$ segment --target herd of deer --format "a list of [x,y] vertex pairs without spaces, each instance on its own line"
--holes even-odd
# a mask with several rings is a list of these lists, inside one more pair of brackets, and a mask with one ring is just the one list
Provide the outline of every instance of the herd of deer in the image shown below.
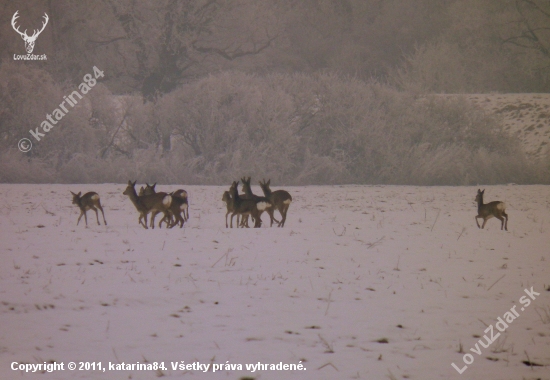
[[[225,191],[222,197],[222,201],[226,202],[227,212],[225,217],[226,223],[226,228],[228,228],[227,217],[231,213],[230,227],[233,228],[233,217],[237,214],[237,227],[248,227],[248,215],[252,219],[255,228],[261,227],[261,214],[265,211],[269,214],[272,227],[274,221],[278,223],[278,227],[284,227],[288,209],[292,200],[291,194],[284,190],[277,190],[272,192],[270,188],[270,179],[266,183],[265,179],[259,183],[265,196],[253,195],[250,183],[252,178],[241,177],[243,194],[239,194],[237,188],[240,181],[234,181],[231,186],[229,191]],[[276,220],[273,213],[277,209],[281,215],[281,221]],[[241,221],[239,224],[239,217],[241,217]]]
[[[270,191],[270,180],[258,182],[264,193],[264,197],[253,194],[250,184],[251,178],[241,177],[243,194],[239,194],[237,189],[239,182],[234,180],[229,190],[223,193],[222,199],[226,204],[227,211],[225,217],[227,229],[228,227],[227,217],[231,213],[230,225],[233,229],[233,217],[237,214],[237,227],[248,227],[248,216],[252,219],[255,228],[261,227],[261,215],[265,210],[270,217],[271,226],[276,222],[279,227],[284,227],[288,209],[292,201],[291,195],[285,190]],[[157,214],[162,212],[164,216],[159,223],[159,229],[164,221],[170,229],[179,224],[181,228],[189,218],[188,207],[188,193],[182,189],[169,193],[155,191],[156,183],[152,185],[146,184],[145,188],[141,187],[139,194],[135,190],[135,182],[128,181],[128,185],[123,194],[128,196],[136,208],[139,214],[138,222],[147,230],[147,214],[152,213],[150,227],[154,229],[154,221]],[[501,229],[507,230],[508,215],[506,213],[506,203],[499,201],[495,201],[485,204],[483,202],[484,191],[478,190],[475,200],[478,205],[478,215],[474,216],[478,228],[483,229],[488,219],[495,217],[501,221]],[[82,214],[78,217],[77,226],[84,215],[87,227],[87,210],[95,210],[97,222],[99,226],[98,209],[101,211],[105,225],[107,224],[98,193],[94,192],[89,192],[81,196],[81,191],[77,195],[71,191],[73,198],[73,203],[80,208]],[[274,218],[274,210],[278,210],[281,216],[281,222]],[[478,218],[483,218],[483,225],[479,225]]]

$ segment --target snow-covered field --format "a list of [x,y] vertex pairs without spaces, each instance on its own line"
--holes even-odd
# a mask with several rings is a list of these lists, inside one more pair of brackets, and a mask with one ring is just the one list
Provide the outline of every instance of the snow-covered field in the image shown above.
[[[146,230],[137,224],[138,215],[128,198],[121,194],[126,185],[0,185],[0,379],[36,378],[45,379],[151,379],[156,378],[237,379],[550,379],[550,186],[487,186],[484,201],[502,200],[508,204],[509,232],[501,231],[499,221],[491,218],[483,231],[474,224],[476,187],[336,186],[285,188],[294,196],[285,228],[237,229],[225,229],[222,187],[183,186],[190,194],[190,218],[184,228]],[[69,191],[96,191],[101,195],[108,226],[97,226],[93,212],[88,212],[89,229],[75,223],[80,211],[72,205]],[[497,340],[485,348],[478,343],[490,325],[498,333],[496,324],[515,304],[518,315]],[[243,365],[243,370],[209,372],[172,370],[171,362]],[[41,363],[64,362],[65,371],[41,374],[10,370],[12,363]],[[165,362],[165,371],[109,371],[108,364]],[[306,371],[246,371],[246,363],[297,364],[301,361]],[[68,362],[101,362],[107,371],[67,371]],[[538,293],[527,307],[519,301],[531,287]],[[450,364],[464,368],[464,358],[472,362],[461,375]],[[157,191],[174,190],[182,186],[158,186]]]

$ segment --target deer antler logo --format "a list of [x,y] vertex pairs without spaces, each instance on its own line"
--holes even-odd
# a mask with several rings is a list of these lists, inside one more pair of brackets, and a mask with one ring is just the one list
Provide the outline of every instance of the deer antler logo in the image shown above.
[[25,41],[25,49],[30,55],[33,51],[35,45],[35,41],[42,32],[46,26],[49,20],[49,16],[45,13],[43,17],[44,21],[41,30],[34,30],[33,36],[28,36],[25,28],[25,32],[20,32],[16,24],[16,20],[19,16],[17,10],[12,18],[11,23],[12,26],[15,31],[20,34],[21,38]]

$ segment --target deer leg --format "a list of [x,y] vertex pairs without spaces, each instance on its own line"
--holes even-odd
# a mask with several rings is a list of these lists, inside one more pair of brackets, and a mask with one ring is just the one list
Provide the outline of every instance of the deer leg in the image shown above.
[[172,228],[178,224],[179,216],[179,214],[175,213],[170,213],[168,217],[170,223],[169,228]]
[[480,217],[478,214],[476,217],[475,215],[475,220],[478,227],[479,228],[481,228],[478,222],[478,218],[480,218]]
[[275,208],[279,211],[279,212],[281,216],[281,221],[277,220],[274,216],[274,211],[276,210],[273,210],[273,219],[278,225],[278,227],[281,227],[282,220],[284,210],[284,206],[283,206]]
[[[173,220],[173,215],[176,215],[170,212],[169,213],[165,213],[161,221],[164,220],[165,220],[166,224],[167,224],[167,228],[173,228],[173,227],[175,224]],[[160,228],[160,225],[159,226]]]
[[177,214],[171,212],[165,217],[168,221],[168,228],[173,228],[177,223]]
[[505,230],[508,231],[507,228],[508,216],[504,211],[502,214],[506,219],[505,226]]
[[107,225],[107,222],[106,222],[103,209],[100,203],[99,202],[98,200],[98,204],[97,206],[101,212],[102,214],[105,225]]
[[488,219],[485,219],[484,217],[483,225],[482,223],[481,229],[484,229],[484,227]]
[[166,221],[166,216],[163,216],[159,222],[159,228],[161,228],[163,220],[164,221],[165,221],[168,227],[168,229],[170,225],[168,221]]
[[226,228],[228,228],[228,223],[227,218],[230,213],[230,211],[227,211],[226,215],[225,216],[225,220]]
[[172,221],[171,214],[172,213],[164,213],[162,218],[159,223],[159,228],[161,228],[163,220],[166,223],[167,227],[167,228],[171,228]]
[[260,228],[262,224],[262,221],[261,216],[263,212],[261,211],[259,211],[257,217],[256,215],[256,219],[255,228]]
[[259,213],[256,217],[254,228],[261,228],[262,222],[261,217],[261,213]]
[[146,223],[144,225],[143,219],[143,215],[140,214],[138,221],[139,224],[143,226],[143,227],[147,229],[148,227]]
[[97,208],[96,208],[93,206],[90,208],[95,211],[96,215],[96,219],[99,226],[100,224],[98,217],[98,212]]
[[[280,221],[276,219],[274,215],[275,209],[273,209],[272,212],[273,216],[273,220],[277,223],[278,223],[279,225]],[[277,211],[278,209],[282,217],[282,214],[281,209],[277,208]]]
[[272,207],[271,207],[267,209],[268,214],[270,217],[270,227],[272,227],[274,219],[273,212],[274,214],[274,211]]
[[290,205],[286,205],[283,209],[282,216],[281,225],[279,226],[283,227],[284,227],[284,226],[286,219],[287,213],[289,206]]
[[79,223],[79,222],[84,214],[84,213],[81,209],[81,213],[79,217],[77,223],[77,227]]
[[154,228],[154,222],[156,215],[160,212],[158,211],[153,211],[151,217],[151,228],[155,229]]
[[176,216],[174,226],[180,225],[180,228],[182,228],[184,224],[184,218],[180,215],[182,214],[177,214],[176,213],[175,218]]
[[504,224],[504,218],[503,218],[500,216],[499,215],[495,215],[495,217],[501,221],[501,230],[503,230]]
[[179,224],[180,218],[181,220],[181,216],[180,214],[176,212],[177,213],[170,213],[169,218],[170,216],[170,223],[168,228],[170,228],[170,229]]
[[[232,213],[230,220],[230,228],[234,228],[233,227],[232,223],[233,217],[235,214],[236,213]],[[238,222],[238,216],[237,218],[237,224]]]
[[144,219],[144,224],[142,223],[146,230],[147,228],[148,230],[147,214],[146,212],[143,216],[142,214],[142,218]]
[[87,221],[87,215],[86,210],[83,211],[84,215],[86,224],[86,228],[88,226]]

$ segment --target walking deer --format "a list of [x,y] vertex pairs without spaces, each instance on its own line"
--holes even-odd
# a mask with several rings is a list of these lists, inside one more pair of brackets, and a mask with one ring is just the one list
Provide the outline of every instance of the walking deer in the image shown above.
[[81,209],[81,213],[78,219],[77,224],[78,224],[84,214],[86,225],[87,227],[87,218],[86,211],[91,209],[95,211],[98,225],[100,224],[98,217],[98,208],[101,212],[104,220],[105,225],[107,225],[105,218],[103,209],[100,202],[100,198],[97,192],[89,192],[85,194],[81,197],[81,191],[77,195],[71,191],[73,198],[72,203],[76,205]]
[[[259,184],[263,191],[266,198],[272,203],[273,207],[268,212],[270,216],[271,220],[271,227],[274,221],[278,223],[278,227],[284,227],[286,219],[288,209],[292,201],[292,197],[287,191],[283,190],[277,190],[272,192],[270,188],[270,179],[266,182],[264,178],[263,183],[260,180]],[[275,209],[279,211],[282,218],[280,222],[274,218],[274,213]]]
[[[259,212],[265,210],[271,204],[264,201],[256,201],[252,199],[244,199],[239,196],[237,188],[239,181],[234,181],[230,189],[230,193],[233,204],[233,209],[231,217],[230,225],[232,229],[232,220],[235,215],[242,215],[240,216],[248,215],[252,216],[255,220],[259,220]],[[261,227],[257,222],[255,228]],[[238,223],[237,226],[238,229]]]
[[[494,201],[484,205],[483,201],[484,189],[482,192],[479,188],[475,200],[478,205],[478,214],[475,218],[477,227],[483,229],[488,219],[495,217],[501,221],[501,230],[503,229],[507,230],[508,215],[505,213],[506,205],[504,202],[498,201]],[[483,223],[481,227],[478,222],[478,218],[483,218]]]
[[[168,210],[172,201],[172,196],[165,193],[158,193],[147,195],[138,196],[135,190],[135,182],[128,181],[128,185],[123,194],[128,196],[136,208],[140,215],[138,221],[144,228],[148,229],[147,224],[147,214],[152,213],[151,220],[151,228],[154,228],[154,220],[157,213],[162,212],[166,218],[169,215]],[[145,223],[142,222],[144,218]]]

